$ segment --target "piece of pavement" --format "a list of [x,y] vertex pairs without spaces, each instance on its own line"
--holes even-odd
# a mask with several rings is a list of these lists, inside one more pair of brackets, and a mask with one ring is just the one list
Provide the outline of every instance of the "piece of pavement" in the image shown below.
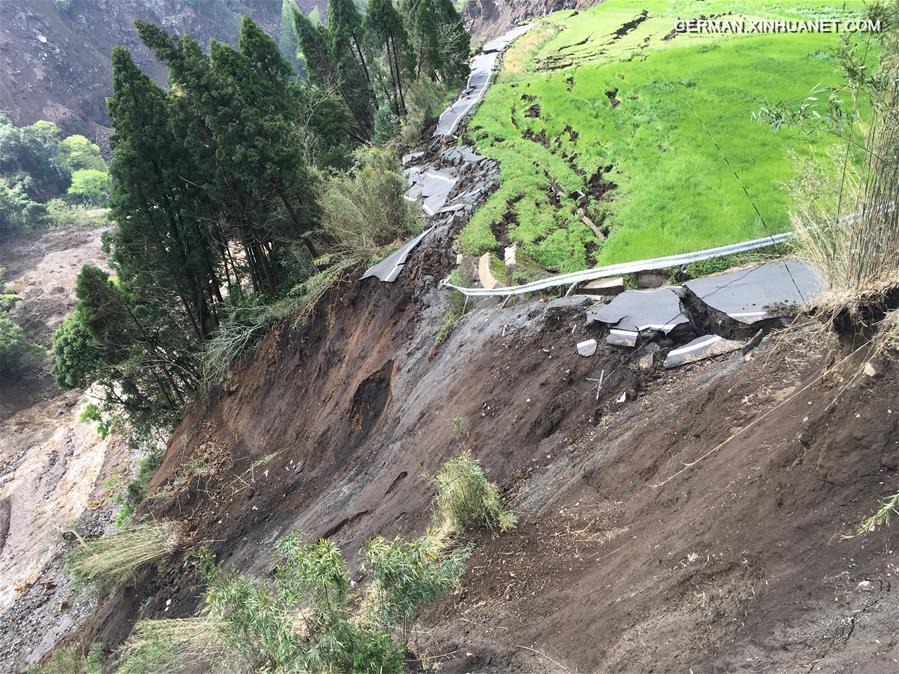
[[717,335],[705,335],[695,339],[688,343],[669,352],[663,366],[668,369],[739,350],[744,346],[741,341],[729,340]]
[[821,280],[808,264],[793,260],[780,260],[770,262],[757,267],[700,278],[684,283],[688,290],[713,309],[719,311],[744,324],[750,324],[770,318],[779,318],[786,314],[784,308],[801,304],[820,293],[822,289]]
[[433,226],[421,232],[418,236],[402,245],[399,249],[376,265],[367,270],[360,280],[372,277],[375,277],[384,282],[392,283],[399,275],[409,255],[428,234],[435,228]]
[[655,290],[629,290],[615,297],[611,302],[587,310],[587,323],[600,322],[622,331],[634,332],[655,331],[667,334],[679,326],[689,323],[688,318],[682,313],[680,300],[676,287],[667,287]]

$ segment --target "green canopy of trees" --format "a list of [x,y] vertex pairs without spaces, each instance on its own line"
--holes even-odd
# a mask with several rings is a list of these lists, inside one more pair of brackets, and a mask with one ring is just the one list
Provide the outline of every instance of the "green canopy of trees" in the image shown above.
[[321,87],[337,92],[351,114],[350,133],[361,140],[370,140],[375,132],[376,112],[381,111],[379,137],[391,115],[399,118],[407,113],[406,94],[412,83],[420,79],[442,82],[449,86],[462,85],[469,74],[469,37],[451,0],[399,0],[396,4],[391,0],[369,0],[364,16],[354,0],[329,0],[327,28],[294,9],[294,22],[297,37],[310,78]]

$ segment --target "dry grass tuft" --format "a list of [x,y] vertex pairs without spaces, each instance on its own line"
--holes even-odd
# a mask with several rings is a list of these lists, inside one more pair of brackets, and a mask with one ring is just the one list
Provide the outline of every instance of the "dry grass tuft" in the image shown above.
[[66,566],[75,581],[93,583],[102,586],[112,585],[128,579],[141,567],[164,558],[176,550],[180,544],[183,533],[182,526],[173,522],[165,522],[157,524],[140,524],[96,539],[85,541],[79,537],[78,547],[68,556]]
[[184,619],[142,620],[138,622],[120,654],[120,666],[117,670],[117,674],[166,674],[195,666],[215,664],[215,671],[223,673],[238,670],[230,668],[226,645],[223,635],[223,622],[208,615]]

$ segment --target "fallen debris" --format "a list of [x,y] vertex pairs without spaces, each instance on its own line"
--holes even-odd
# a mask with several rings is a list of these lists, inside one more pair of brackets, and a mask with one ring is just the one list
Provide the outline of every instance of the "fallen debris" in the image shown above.
[[586,357],[592,356],[596,353],[597,349],[597,342],[594,338],[577,343],[577,350],[580,355]]
[[742,343],[732,340],[728,340],[716,335],[706,335],[693,340],[684,346],[670,351],[664,363],[664,367],[669,369],[716,356],[725,354],[742,348]]

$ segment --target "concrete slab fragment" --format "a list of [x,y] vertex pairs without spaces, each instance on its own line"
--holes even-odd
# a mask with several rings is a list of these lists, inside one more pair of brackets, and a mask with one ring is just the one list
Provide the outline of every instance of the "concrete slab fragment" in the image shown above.
[[656,290],[643,291],[629,290],[617,296],[609,303],[587,311],[587,323],[600,322],[618,329],[635,332],[656,331],[667,334],[676,328],[689,322],[681,311],[680,300],[676,292],[677,287],[668,287]]
[[727,340],[717,335],[705,335],[694,340],[683,346],[669,352],[664,363],[664,367],[669,369],[741,349],[743,345],[740,341]]
[[751,324],[764,319],[784,316],[783,306],[801,304],[822,292],[822,285],[816,273],[805,263],[791,260],[770,262],[752,269],[732,272],[702,278],[687,282],[685,286],[713,309],[728,314],[731,318],[746,324]]
[[583,285],[580,290],[583,294],[606,296],[616,295],[625,291],[624,277],[611,277],[592,281]]
[[576,346],[578,354],[585,357],[590,357],[596,353],[598,345],[596,339],[590,339],[578,343]]
[[632,348],[636,347],[639,336],[639,333],[634,331],[616,329],[611,329],[606,341],[609,345]]
[[425,230],[415,238],[409,241],[402,246],[395,252],[376,265],[367,270],[365,274],[361,277],[361,280],[371,277],[375,277],[384,282],[392,283],[399,275],[409,255],[434,228],[434,226]]

